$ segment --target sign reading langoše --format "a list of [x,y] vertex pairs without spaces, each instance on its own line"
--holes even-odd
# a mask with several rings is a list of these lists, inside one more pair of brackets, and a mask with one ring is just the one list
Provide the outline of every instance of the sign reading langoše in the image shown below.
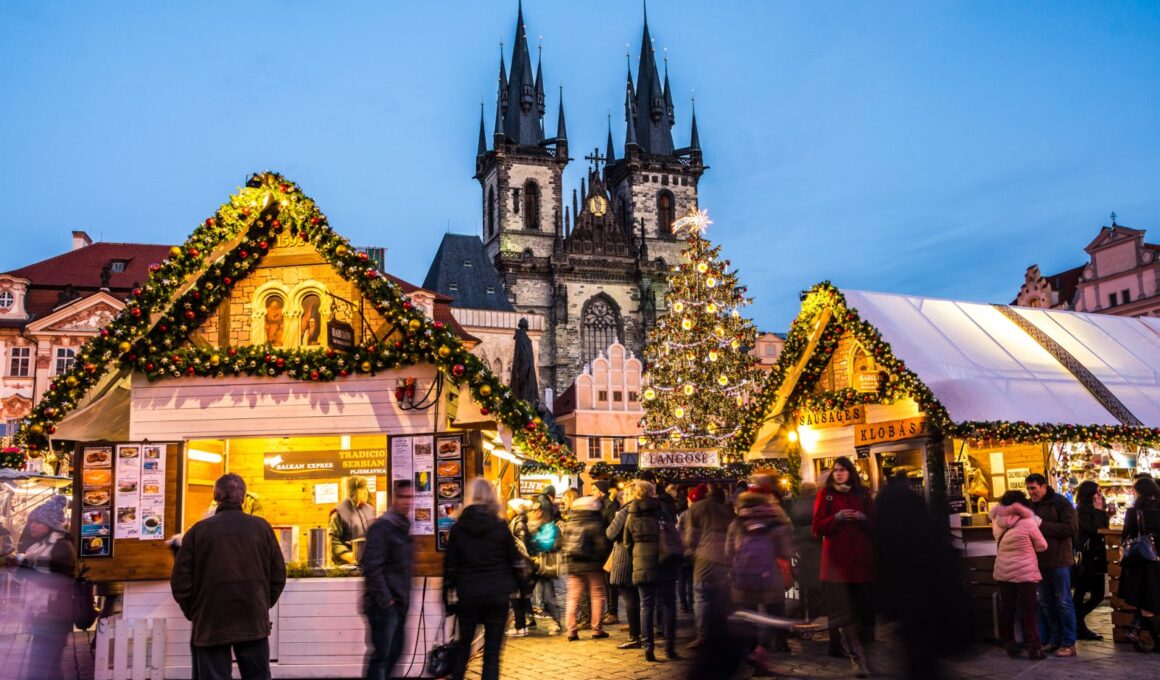
[[639,468],[690,467],[721,467],[719,452],[711,449],[671,449],[669,450],[641,451],[639,455]]

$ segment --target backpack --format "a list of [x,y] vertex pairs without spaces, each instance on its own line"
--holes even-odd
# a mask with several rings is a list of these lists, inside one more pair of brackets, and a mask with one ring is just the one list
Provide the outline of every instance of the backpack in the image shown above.
[[661,563],[667,563],[684,559],[684,549],[682,537],[675,524],[662,515],[658,520],[659,536],[659,555]]
[[730,574],[732,585],[739,590],[749,590],[756,591],[769,589],[776,585],[778,570],[768,539],[768,530],[749,531],[743,529],[739,546],[734,556]]
[[529,546],[530,550],[533,554],[550,552],[556,549],[560,536],[560,532],[556,522],[549,522],[539,526],[529,539]]

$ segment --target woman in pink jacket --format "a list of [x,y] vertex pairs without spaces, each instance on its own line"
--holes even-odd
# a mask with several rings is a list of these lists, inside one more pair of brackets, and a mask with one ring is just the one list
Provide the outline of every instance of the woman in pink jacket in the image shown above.
[[1040,520],[1031,509],[1027,498],[1022,491],[1012,490],[1002,496],[1000,504],[990,510],[997,547],[997,554],[993,574],[1000,590],[999,634],[1009,656],[1018,657],[1021,651],[1014,638],[1014,618],[1018,607],[1026,647],[1031,660],[1045,659],[1038,633],[1036,595],[1037,585],[1041,578],[1036,553],[1047,550],[1047,543],[1039,528]]

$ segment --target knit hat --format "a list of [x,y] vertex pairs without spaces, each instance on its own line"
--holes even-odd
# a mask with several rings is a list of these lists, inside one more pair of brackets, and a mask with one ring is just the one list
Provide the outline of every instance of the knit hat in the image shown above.
[[554,485],[549,484],[543,489],[542,493],[550,497],[554,498],[556,495],[556,489]]
[[28,522],[36,522],[44,525],[53,530],[60,531],[64,529],[65,511],[67,500],[64,495],[53,495],[48,500],[31,511],[28,516]]
[[708,496],[708,485],[704,483],[700,483],[690,491],[688,497],[691,502],[696,502],[702,500]]
[[608,493],[611,487],[611,480],[598,480],[593,483],[594,487],[599,490],[604,494]]
[[368,484],[366,478],[359,476],[351,476],[346,479],[347,498],[355,499],[356,494],[359,489],[368,489]]

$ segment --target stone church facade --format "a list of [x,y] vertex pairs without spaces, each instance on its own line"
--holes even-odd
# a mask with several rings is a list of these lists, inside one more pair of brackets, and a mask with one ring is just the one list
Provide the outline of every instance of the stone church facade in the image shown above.
[[672,141],[675,113],[666,65],[662,77],[656,61],[646,17],[636,78],[629,71],[625,91],[625,141],[618,156],[610,125],[603,155],[597,147],[583,158],[589,163],[586,179],[569,193],[563,183],[563,173],[571,160],[561,91],[554,136],[544,133],[545,99],[542,61],[533,66],[521,7],[509,71],[501,54],[495,117],[490,136],[481,115],[475,178],[480,182],[484,250],[500,276],[507,298],[517,312],[541,315],[546,321],[540,341],[540,383],[558,395],[569,387],[585,366],[616,341],[640,356],[648,333],[662,310],[667,274],[680,257],[684,241],[672,233],[673,221],[698,205],[697,186],[705,169],[694,112],[691,118],[689,145],[677,149]]

